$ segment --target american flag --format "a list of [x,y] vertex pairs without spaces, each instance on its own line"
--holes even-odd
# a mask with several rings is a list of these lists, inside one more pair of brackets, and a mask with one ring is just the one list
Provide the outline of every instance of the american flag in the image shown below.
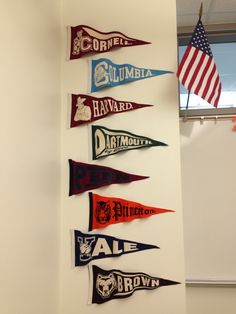
[[180,81],[185,87],[186,89],[199,96],[214,106],[217,107],[219,100],[222,86],[220,80],[213,57],[211,49],[207,38],[205,32],[204,27],[200,19],[199,20],[193,34],[190,42],[185,52],[178,69],[177,74]]

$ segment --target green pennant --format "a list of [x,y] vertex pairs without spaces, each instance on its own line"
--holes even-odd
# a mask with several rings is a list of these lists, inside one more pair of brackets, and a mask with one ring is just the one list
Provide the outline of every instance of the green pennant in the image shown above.
[[124,151],[148,147],[157,146],[167,146],[167,144],[159,141],[154,140],[150,138],[139,135],[134,134],[127,131],[121,130],[112,130],[105,127],[95,125],[97,126],[92,126],[92,148],[93,160],[94,160],[111,155]]

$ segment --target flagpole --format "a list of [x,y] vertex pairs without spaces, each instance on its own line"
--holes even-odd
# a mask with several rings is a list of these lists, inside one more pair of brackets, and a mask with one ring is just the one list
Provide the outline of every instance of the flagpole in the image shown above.
[[199,13],[199,19],[201,19],[203,12],[203,4],[202,1],[200,6]]
[[184,119],[182,120],[187,121],[188,111],[189,101],[190,95],[190,91],[188,91],[187,103],[185,109]]

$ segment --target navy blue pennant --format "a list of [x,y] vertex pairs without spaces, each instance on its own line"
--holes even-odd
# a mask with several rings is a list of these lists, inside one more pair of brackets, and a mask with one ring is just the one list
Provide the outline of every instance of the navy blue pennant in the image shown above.
[[83,266],[88,264],[92,260],[105,258],[112,257],[116,257],[120,256],[124,254],[133,253],[140,251],[151,249],[159,249],[159,247],[155,245],[151,245],[117,238],[112,236],[101,234],[83,233],[77,230],[74,230],[75,250],[75,266]]

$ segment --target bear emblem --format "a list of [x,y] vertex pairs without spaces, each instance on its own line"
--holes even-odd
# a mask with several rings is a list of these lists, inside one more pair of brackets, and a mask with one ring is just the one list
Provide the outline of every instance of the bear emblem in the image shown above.
[[117,288],[117,283],[113,274],[109,274],[108,276],[103,276],[105,275],[98,274],[96,282],[96,288],[98,292],[102,298],[106,298],[110,297],[111,293]]

